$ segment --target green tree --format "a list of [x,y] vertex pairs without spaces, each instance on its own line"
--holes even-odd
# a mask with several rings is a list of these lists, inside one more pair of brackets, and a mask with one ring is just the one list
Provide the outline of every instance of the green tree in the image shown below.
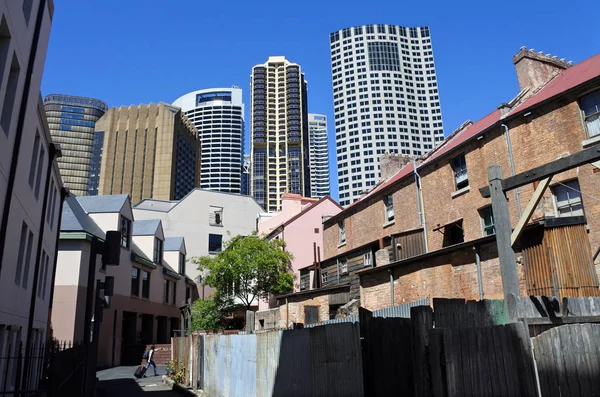
[[223,328],[223,312],[217,300],[211,299],[199,300],[201,299],[195,301],[192,305],[191,312],[192,310],[191,325],[193,330],[218,330]]
[[215,256],[205,256],[192,258],[193,262],[197,264],[200,271],[206,273],[206,283],[215,288],[220,296],[225,297],[238,298],[248,311],[254,299],[260,297],[265,298],[270,294],[278,295],[289,292],[293,289],[294,276],[289,270],[289,264],[293,258],[291,253],[285,251],[285,241],[275,239],[270,241],[255,234],[248,236],[237,236],[230,239],[225,245],[224,249]]

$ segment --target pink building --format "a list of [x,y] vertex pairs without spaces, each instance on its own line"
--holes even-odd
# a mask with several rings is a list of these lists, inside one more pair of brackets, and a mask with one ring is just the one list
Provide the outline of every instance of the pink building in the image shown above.
[[[283,194],[282,211],[270,217],[265,219],[265,215],[259,216],[258,233],[270,239],[283,239],[286,243],[287,249],[294,257],[291,266],[295,276],[294,291],[299,291],[301,287],[300,282],[300,269],[314,263],[315,248],[323,253],[323,220],[335,215],[343,210],[331,197],[326,196],[319,200],[310,198],[306,198],[296,194]],[[268,302],[260,300],[259,305],[259,311],[273,306],[275,302]]]

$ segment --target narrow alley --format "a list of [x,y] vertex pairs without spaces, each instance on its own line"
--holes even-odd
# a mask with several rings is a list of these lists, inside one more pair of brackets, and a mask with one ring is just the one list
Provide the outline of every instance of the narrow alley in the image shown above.
[[169,397],[178,395],[176,392],[172,391],[170,387],[162,382],[162,376],[166,374],[166,367],[159,366],[157,370],[159,376],[154,376],[149,368],[149,373],[147,378],[137,379],[133,376],[136,366],[122,366],[96,372],[99,380],[98,387],[98,397],[118,397],[122,396],[132,397],[145,396],[150,392],[152,397]]

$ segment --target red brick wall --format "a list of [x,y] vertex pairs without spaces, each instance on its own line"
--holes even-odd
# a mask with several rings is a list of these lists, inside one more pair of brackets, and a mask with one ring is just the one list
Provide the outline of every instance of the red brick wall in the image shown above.
[[[464,249],[433,258],[394,268],[394,299],[393,306],[425,298],[462,298],[474,300],[479,300],[479,289],[475,256],[471,246]],[[391,306],[389,274],[386,270],[376,271],[361,276],[361,306],[371,311]],[[501,299],[503,295],[498,256],[494,243],[485,245],[480,250],[484,298],[489,299]],[[518,272],[522,294],[526,294],[523,266],[518,265]]]

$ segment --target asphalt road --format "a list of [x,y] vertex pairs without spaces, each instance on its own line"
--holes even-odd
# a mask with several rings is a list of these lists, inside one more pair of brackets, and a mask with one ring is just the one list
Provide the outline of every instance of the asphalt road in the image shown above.
[[147,378],[137,379],[133,376],[136,366],[122,366],[96,372],[99,380],[98,391],[98,397],[120,397],[118,396],[128,397],[147,396],[150,392],[152,397],[169,397],[179,395],[174,392],[166,385],[162,383],[162,375],[166,375],[166,367],[158,366],[157,371],[159,375],[154,377],[152,367],[148,368]]

